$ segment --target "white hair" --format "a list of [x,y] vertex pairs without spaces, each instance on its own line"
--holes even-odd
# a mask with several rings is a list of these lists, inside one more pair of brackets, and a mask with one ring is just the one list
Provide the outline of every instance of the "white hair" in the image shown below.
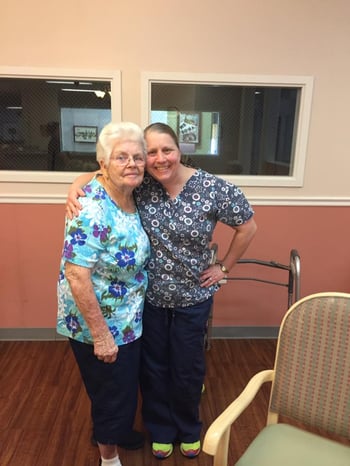
[[130,122],[122,122],[118,123],[110,122],[101,130],[96,147],[96,158],[98,162],[103,160],[108,166],[113,147],[117,141],[124,141],[126,140],[139,143],[142,149],[144,155],[146,155],[146,143],[142,129],[137,124]]

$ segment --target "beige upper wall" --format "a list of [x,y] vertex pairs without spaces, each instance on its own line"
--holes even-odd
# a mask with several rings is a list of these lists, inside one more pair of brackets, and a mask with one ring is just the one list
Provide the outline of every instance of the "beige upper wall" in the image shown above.
[[229,0],[213,2],[208,0],[180,1],[171,4],[162,0],[147,2],[143,0],[106,2],[92,0],[76,1],[62,0],[56,3],[39,0],[24,2],[17,0],[4,0],[1,5],[0,52],[0,66],[94,69],[118,69],[122,71],[122,118],[141,123],[141,71],[284,75],[309,75],[314,77],[314,91],[304,184],[303,188],[244,188],[248,196],[296,197],[350,198],[348,175],[350,167],[348,136],[348,117],[350,105],[350,94],[348,90],[350,79],[350,2],[346,0]]

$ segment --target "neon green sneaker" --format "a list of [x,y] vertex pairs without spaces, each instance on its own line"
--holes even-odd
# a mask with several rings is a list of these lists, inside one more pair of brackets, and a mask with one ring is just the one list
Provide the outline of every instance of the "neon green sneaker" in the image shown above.
[[155,457],[159,459],[163,459],[167,458],[172,454],[173,450],[173,444],[169,443],[161,443],[153,442],[152,445],[152,453]]
[[199,440],[197,441],[192,443],[188,443],[182,442],[180,445],[180,450],[182,454],[186,457],[191,458],[198,456],[201,450],[201,445]]

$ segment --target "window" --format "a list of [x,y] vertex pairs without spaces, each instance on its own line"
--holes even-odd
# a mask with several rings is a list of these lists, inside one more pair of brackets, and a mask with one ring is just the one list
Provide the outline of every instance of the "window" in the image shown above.
[[163,73],[144,73],[142,79],[143,105],[143,126],[159,120],[170,125],[178,135],[182,153],[192,163],[210,172],[236,178],[241,186],[302,186],[310,112],[313,80],[309,77],[237,76],[218,75],[212,76]]
[[58,172],[90,171],[97,168],[95,149],[98,135],[103,126],[111,120],[113,111],[116,119],[120,119],[120,78],[118,73],[108,72],[58,72],[54,70],[35,70],[27,72],[19,69],[4,70],[0,68],[0,181],[70,181],[66,176],[59,176]]

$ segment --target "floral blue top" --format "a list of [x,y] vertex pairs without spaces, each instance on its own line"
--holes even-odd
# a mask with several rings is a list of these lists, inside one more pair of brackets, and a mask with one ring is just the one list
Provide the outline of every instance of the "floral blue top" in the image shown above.
[[150,176],[146,175],[142,184],[135,191],[135,196],[143,225],[150,239],[152,248],[148,269],[149,286],[147,291],[146,298],[153,305],[166,308],[185,307],[199,303],[209,298],[218,288],[218,284],[207,288],[200,286],[200,273],[210,265],[211,255],[209,247],[214,229],[218,221],[230,226],[238,226],[244,223],[253,216],[254,212],[241,190],[236,186],[214,175],[198,169],[187,182],[180,194],[172,200],[162,186]]
[[101,310],[115,339],[117,346],[129,343],[140,337],[142,332],[142,316],[145,293],[148,282],[145,267],[150,255],[150,247],[148,238],[142,227],[138,213],[127,213],[120,209],[110,197],[100,183],[94,178],[84,189],[86,196],[80,199],[83,208],[79,216],[66,222],[65,236],[58,285],[58,310],[57,329],[58,333],[85,343],[93,343],[89,329],[73,298],[69,284],[65,276],[65,261],[91,269],[91,278],[97,298],[100,304]]

